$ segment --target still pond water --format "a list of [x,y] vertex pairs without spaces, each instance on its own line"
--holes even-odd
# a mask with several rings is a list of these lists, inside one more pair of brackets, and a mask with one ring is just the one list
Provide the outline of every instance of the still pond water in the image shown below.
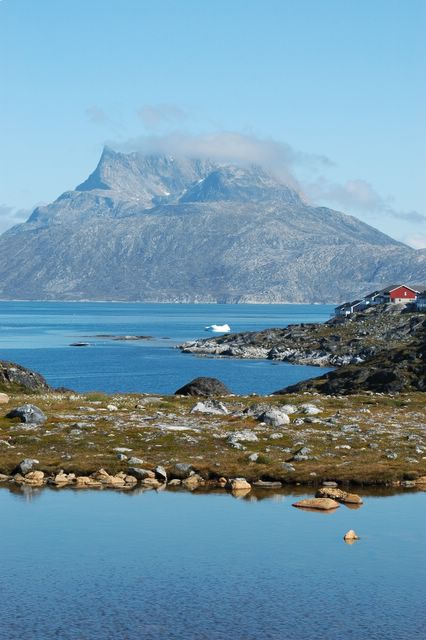
[[[210,335],[203,330],[207,325],[228,323],[235,332],[261,329],[303,322],[322,322],[330,318],[333,307],[329,305],[238,305],[111,303],[4,302],[0,303],[0,359],[14,361],[42,373],[52,386],[61,386],[80,391],[171,393],[190,380],[200,375],[218,377],[236,393],[268,393],[298,381],[323,374],[327,369],[255,360],[230,360],[194,357],[180,352],[174,346],[187,340]],[[148,335],[153,339],[137,342],[114,341],[95,337],[100,334],[123,335]],[[71,347],[71,342],[88,342],[90,347]]]
[[[342,507],[331,514],[304,512],[291,507],[294,496],[280,495],[261,500],[235,499],[229,495],[209,495],[174,492],[115,493],[111,491],[33,490],[26,494],[0,489],[1,531],[0,640],[140,640],[418,640],[426,638],[425,582],[426,517],[424,493],[367,498],[358,511]],[[341,538],[352,527],[362,538],[350,547]]]

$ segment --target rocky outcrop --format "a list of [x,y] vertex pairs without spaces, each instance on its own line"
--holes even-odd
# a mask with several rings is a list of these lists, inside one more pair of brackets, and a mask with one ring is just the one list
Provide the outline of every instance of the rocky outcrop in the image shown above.
[[52,390],[42,375],[15,363],[1,360],[0,363],[0,390],[8,392],[42,392]]
[[184,353],[252,359],[267,359],[305,365],[336,367],[360,363],[382,351],[411,339],[422,326],[424,314],[416,312],[409,313],[404,306],[390,304],[376,306],[347,318],[332,318],[324,324],[316,323],[304,323],[281,328],[273,328],[260,331],[226,335],[186,342],[179,347]]
[[358,365],[350,365],[328,373],[323,376],[298,383],[275,392],[276,394],[297,393],[307,391],[315,391],[320,393],[334,395],[339,394],[351,394],[369,391],[379,393],[391,393],[411,391],[426,391],[426,320],[423,320],[421,327],[413,339],[403,345],[385,350]]
[[174,395],[192,396],[199,397],[222,396],[230,395],[232,393],[219,379],[208,377],[198,377],[185,385],[176,391]]

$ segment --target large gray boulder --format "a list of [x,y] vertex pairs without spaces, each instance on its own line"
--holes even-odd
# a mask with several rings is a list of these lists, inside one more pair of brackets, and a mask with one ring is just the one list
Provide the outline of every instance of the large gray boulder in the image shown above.
[[13,476],[14,475],[18,473],[24,476],[31,471],[32,471],[35,465],[39,464],[39,460],[36,459],[26,458],[22,460],[12,472]]
[[18,418],[24,423],[28,423],[32,424],[39,425],[43,424],[47,419],[43,411],[36,406],[32,404],[24,404],[12,410],[8,413],[6,417],[11,418]]
[[177,390],[174,395],[194,396],[198,397],[221,396],[230,395],[231,391],[218,379],[210,377],[198,377]]

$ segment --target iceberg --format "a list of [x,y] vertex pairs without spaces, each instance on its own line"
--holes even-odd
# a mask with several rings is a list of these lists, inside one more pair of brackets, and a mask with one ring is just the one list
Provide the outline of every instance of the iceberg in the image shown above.
[[206,331],[217,332],[230,332],[231,330],[230,326],[227,324],[220,325],[214,324],[207,326],[205,328]]

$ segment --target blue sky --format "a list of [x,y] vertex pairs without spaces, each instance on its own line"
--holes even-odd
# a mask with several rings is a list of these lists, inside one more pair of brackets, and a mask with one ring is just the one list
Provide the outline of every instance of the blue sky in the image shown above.
[[127,149],[180,144],[190,152],[231,145],[252,156],[269,154],[295,180],[311,202],[328,205],[353,214],[388,233],[417,247],[426,247],[425,132],[426,112],[426,1],[420,0],[229,0],[1,0],[0,11],[0,229],[22,220],[36,203],[50,201],[82,181],[94,169],[104,143]]

